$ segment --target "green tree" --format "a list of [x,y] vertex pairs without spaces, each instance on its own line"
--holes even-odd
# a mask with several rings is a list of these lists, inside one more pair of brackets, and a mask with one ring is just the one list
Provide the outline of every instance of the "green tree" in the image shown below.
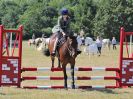
[[119,33],[120,27],[124,27],[127,31],[133,31],[133,4],[133,0],[1,0],[0,5],[0,24],[2,24],[9,28],[15,28],[20,24],[24,25],[24,38],[30,38],[33,33],[37,34],[35,35],[37,36],[41,36],[43,32],[44,33],[48,36],[52,35],[51,34],[51,30],[57,23],[58,16],[60,15],[60,10],[64,7],[68,8],[72,22],[71,26],[74,31],[78,33],[82,28],[85,32],[85,36],[95,35],[94,36],[100,35],[103,37],[107,37],[112,38],[112,36],[116,36],[118,40],[119,36]]

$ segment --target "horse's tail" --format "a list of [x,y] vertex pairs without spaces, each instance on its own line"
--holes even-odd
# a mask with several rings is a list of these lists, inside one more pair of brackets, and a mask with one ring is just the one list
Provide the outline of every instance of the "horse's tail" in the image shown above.
[[50,54],[49,49],[45,49],[43,52],[44,55],[49,56],[50,56]]

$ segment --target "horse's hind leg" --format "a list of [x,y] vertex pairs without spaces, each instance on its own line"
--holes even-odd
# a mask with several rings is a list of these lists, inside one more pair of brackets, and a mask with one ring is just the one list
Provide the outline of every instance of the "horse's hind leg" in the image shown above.
[[67,88],[67,78],[66,69],[66,65],[62,65],[63,69],[64,77],[64,88],[68,89]]
[[72,89],[75,89],[75,85],[74,72],[74,65],[71,64],[71,72],[72,82],[71,87],[72,85]]

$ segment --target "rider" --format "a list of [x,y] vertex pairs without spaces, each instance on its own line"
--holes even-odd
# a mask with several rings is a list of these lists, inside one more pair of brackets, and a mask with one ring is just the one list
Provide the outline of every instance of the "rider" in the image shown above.
[[[57,46],[58,39],[60,39],[62,37],[63,34],[63,38],[65,35],[68,35],[68,33],[70,33],[70,23],[71,23],[71,20],[70,17],[68,16],[69,13],[68,13],[68,9],[64,8],[61,10],[61,16],[58,19],[57,25],[53,28],[54,29],[54,28],[59,28],[59,31],[58,31],[58,37],[56,39],[54,45],[53,51],[52,54],[54,56],[55,55],[56,47]],[[78,50],[79,51],[79,50]],[[80,52],[79,53],[80,53]]]

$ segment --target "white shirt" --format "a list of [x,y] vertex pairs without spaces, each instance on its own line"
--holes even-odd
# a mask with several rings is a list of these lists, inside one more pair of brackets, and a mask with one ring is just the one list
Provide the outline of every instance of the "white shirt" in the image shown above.
[[116,39],[112,39],[112,44],[116,44]]
[[102,47],[102,40],[98,39],[96,41],[97,47]]

